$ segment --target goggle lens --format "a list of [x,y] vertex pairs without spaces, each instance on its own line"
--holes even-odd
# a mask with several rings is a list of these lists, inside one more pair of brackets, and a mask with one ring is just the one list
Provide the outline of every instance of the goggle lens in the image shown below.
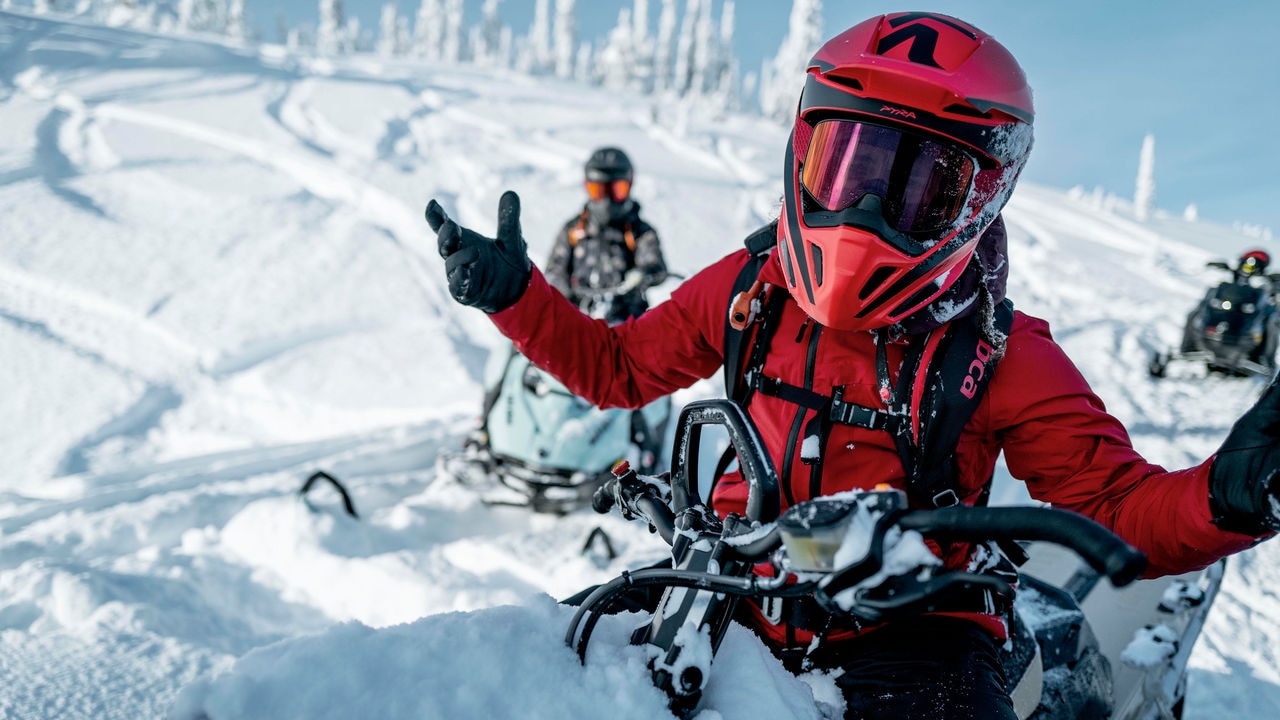
[[837,212],[852,207],[868,194],[880,197],[885,218],[898,232],[911,233],[933,232],[947,228],[960,216],[971,191],[976,167],[971,157],[957,147],[883,126],[847,120],[824,120],[815,125],[806,153],[801,175],[801,183],[817,203],[827,210]]
[[586,181],[585,186],[589,198],[594,201],[600,201],[607,197],[616,202],[621,203],[629,197],[632,181],[623,179],[609,181]]

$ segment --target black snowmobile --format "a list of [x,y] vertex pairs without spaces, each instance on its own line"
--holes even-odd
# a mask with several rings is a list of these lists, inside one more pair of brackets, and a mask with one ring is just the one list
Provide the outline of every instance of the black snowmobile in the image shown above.
[[1204,362],[1209,370],[1235,376],[1255,375],[1268,377],[1275,372],[1277,343],[1280,339],[1280,317],[1274,296],[1280,274],[1244,274],[1221,261],[1208,262],[1209,267],[1232,272],[1234,277],[1213,287],[1187,317],[1178,351],[1155,352],[1149,366],[1150,375],[1163,378],[1171,361]]
[[[752,422],[736,404],[717,399],[689,404],[679,418],[670,483],[620,467],[596,495],[594,506],[603,513],[615,507],[626,517],[644,519],[672,547],[672,567],[635,570],[594,589],[582,600],[565,639],[585,663],[589,640],[597,620],[621,601],[633,601],[637,588],[663,592],[648,622],[635,630],[632,643],[651,646],[650,679],[668,695],[673,713],[691,717],[713,675],[714,657],[740,598],[771,599],[809,597],[833,615],[867,624],[925,613],[950,592],[979,589],[1012,601],[1011,634],[1003,659],[1019,718],[1175,718],[1181,715],[1188,657],[1221,581],[1224,561],[1185,576],[1134,582],[1145,567],[1146,557],[1094,522],[1074,513],[1038,507],[954,507],[925,511],[907,510],[905,493],[894,490],[852,492],[801,502],[779,515],[778,479]],[[745,518],[733,514],[721,520],[699,497],[696,464],[703,427],[720,424],[727,432],[750,490]],[[891,571],[902,559],[920,556],[909,544],[942,537],[987,544],[1015,542],[1033,558],[1009,577],[914,565]],[[752,569],[761,562],[773,565],[773,578],[756,574]]]

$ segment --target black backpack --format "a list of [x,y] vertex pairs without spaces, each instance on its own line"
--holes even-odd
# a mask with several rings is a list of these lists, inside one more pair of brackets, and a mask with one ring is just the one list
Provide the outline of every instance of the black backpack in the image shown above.
[[[785,298],[785,291],[773,290],[762,303],[757,299],[758,277],[776,241],[776,223],[753,232],[744,242],[751,258],[735,280],[725,325],[724,368],[726,396],[746,408],[757,391],[816,411],[802,437],[816,436],[820,443],[817,454],[803,453],[802,461],[811,465],[813,495],[819,494],[822,459],[831,425],[842,424],[887,431],[893,436],[906,475],[908,496],[916,507],[940,507],[958,503],[958,470],[954,454],[961,432],[978,405],[999,357],[979,327],[981,313],[972,313],[924,335],[912,336],[896,387],[889,387],[884,337],[878,344],[878,373],[887,407],[871,408],[843,401],[841,387],[828,396],[765,376],[762,370]],[[1013,304],[1007,299],[997,305],[992,320],[997,333],[1007,336],[1013,321]],[[733,458],[731,451],[722,458],[715,477],[719,478]],[[794,452],[788,452],[782,474],[787,477]],[[822,327],[814,324],[811,341],[815,344]],[[990,479],[980,501],[984,503],[990,488]],[[912,406],[920,408],[913,416]]]

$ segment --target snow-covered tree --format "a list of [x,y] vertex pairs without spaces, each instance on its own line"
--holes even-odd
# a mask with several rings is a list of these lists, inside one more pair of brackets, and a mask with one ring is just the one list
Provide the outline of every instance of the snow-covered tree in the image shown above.
[[632,17],[633,23],[633,44],[638,46],[644,43],[648,38],[648,16],[649,12],[648,0],[634,0],[633,5]]
[[413,42],[413,54],[420,58],[428,60],[439,60],[443,52],[444,24],[444,10],[441,0],[422,0],[417,14]]
[[575,60],[574,79],[582,83],[594,83],[598,81],[594,59],[595,54],[591,42],[584,42],[579,46]]
[[389,58],[401,54],[403,49],[399,45],[399,38],[398,34],[400,23],[400,19],[397,6],[394,2],[388,2],[382,6],[379,25],[379,38],[377,46],[377,54],[382,57]]
[[720,72],[720,56],[718,38],[712,16],[712,8],[710,0],[704,0],[701,5],[697,24],[695,30],[692,58],[691,91],[696,94],[703,95],[717,88]]
[[1140,152],[1139,163],[1134,199],[1134,215],[1139,221],[1144,221],[1149,218],[1154,207],[1156,188],[1154,174],[1154,164],[1155,142],[1153,134],[1148,133],[1144,138]]
[[670,88],[682,96],[688,92],[693,80],[693,55],[698,23],[701,16],[700,9],[703,0],[686,0],[685,12],[675,49],[675,57]]
[[675,0],[663,0],[659,21],[653,56],[653,90],[659,93],[669,89],[672,83],[674,49],[674,45],[677,23]]
[[596,67],[604,86],[615,89],[626,89],[632,86],[634,79],[635,56],[634,49],[634,27],[632,23],[631,10],[625,7],[619,10],[618,23],[610,33],[607,43],[601,50],[597,58]]
[[526,48],[528,53],[527,62],[528,68],[531,72],[538,73],[546,72],[553,64],[552,54],[550,0],[536,0],[535,7],[534,19],[530,29],[529,38]]
[[631,44],[633,57],[632,78],[632,85],[642,92],[650,92],[653,88],[653,40],[650,36],[648,19],[649,7],[648,0],[634,0],[633,6],[632,19],[633,26]]
[[328,56],[342,54],[348,49],[347,34],[347,28],[343,11],[342,0],[319,0],[319,22],[316,39],[316,50],[319,55]]
[[227,9],[224,0],[180,0],[177,7],[176,32],[193,32],[224,33],[226,28]]
[[466,50],[463,26],[463,13],[462,0],[445,0],[444,21],[444,32],[441,59],[447,62],[456,63],[465,59]]
[[235,41],[242,42],[249,40],[249,31],[246,10],[246,0],[230,0],[227,10],[226,28],[225,32],[227,37]]
[[555,71],[557,76],[563,78],[573,77],[575,56],[578,45],[576,11],[576,0],[557,0],[554,33]]
[[794,112],[796,103],[802,89],[806,69],[809,60],[820,45],[823,38],[822,25],[822,0],[793,0],[788,31],[776,56],[763,65],[760,83],[760,103],[763,114],[781,120],[787,120]]
[[503,27],[499,11],[501,0],[485,0],[482,9],[482,18],[472,45],[473,56],[475,61],[493,63],[499,56]]

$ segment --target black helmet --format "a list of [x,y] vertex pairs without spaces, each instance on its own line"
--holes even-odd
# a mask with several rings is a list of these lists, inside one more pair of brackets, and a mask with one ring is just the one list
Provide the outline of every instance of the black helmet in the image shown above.
[[624,151],[615,147],[603,147],[594,151],[586,163],[585,168],[585,176],[587,181],[606,182],[617,180],[632,180],[634,172],[632,163]]

